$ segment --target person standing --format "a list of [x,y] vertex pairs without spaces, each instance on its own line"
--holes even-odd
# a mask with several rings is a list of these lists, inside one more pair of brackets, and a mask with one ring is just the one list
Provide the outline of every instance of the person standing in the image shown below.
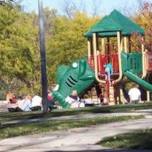
[[111,86],[111,76],[113,73],[113,68],[111,63],[107,63],[109,64],[104,65],[105,69],[106,78],[105,78],[109,83]]
[[138,103],[141,99],[141,93],[139,89],[140,88],[135,87],[131,88],[128,92],[128,93],[130,100],[131,103]]

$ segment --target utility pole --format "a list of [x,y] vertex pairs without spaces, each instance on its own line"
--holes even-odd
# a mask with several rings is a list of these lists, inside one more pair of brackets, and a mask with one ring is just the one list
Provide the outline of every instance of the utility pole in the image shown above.
[[38,0],[39,16],[39,42],[40,48],[41,64],[41,77],[42,93],[42,101],[43,109],[43,113],[46,113],[48,109],[47,90],[48,92],[47,85],[47,79],[46,64],[46,55],[45,51],[46,53],[45,44],[45,33],[44,22],[44,18],[43,7],[42,0]]

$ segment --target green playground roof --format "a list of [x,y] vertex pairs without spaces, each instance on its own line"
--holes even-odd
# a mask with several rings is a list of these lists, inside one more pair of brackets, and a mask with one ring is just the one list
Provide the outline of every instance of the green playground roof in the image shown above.
[[119,12],[117,10],[113,10],[110,15],[106,16],[100,20],[91,27],[88,32],[85,33],[85,36],[88,37],[92,37],[92,33],[96,33],[100,36],[102,37],[115,36],[117,31],[121,31],[122,33],[122,35],[127,36],[131,35],[133,33],[138,33],[142,35],[144,35],[144,29],[139,26],[139,25],[135,23],[127,17],[123,15]]

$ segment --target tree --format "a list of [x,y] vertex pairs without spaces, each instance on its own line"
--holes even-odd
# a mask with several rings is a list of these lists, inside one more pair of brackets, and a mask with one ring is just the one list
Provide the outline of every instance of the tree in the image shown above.
[[152,27],[151,28],[152,22],[152,3],[150,2],[142,1],[144,2],[140,3],[140,8],[138,14],[134,17],[135,21],[141,25],[145,30],[145,37],[146,35],[145,39],[146,38],[144,43],[145,43],[146,48],[150,51],[152,51]]
[[[10,7],[7,5],[3,5],[5,6],[0,6],[0,49],[1,47],[0,54],[0,62],[1,66],[0,71],[2,79],[6,79],[7,76],[7,82],[8,84],[12,84],[11,82],[15,79],[20,81],[24,83],[20,87],[20,92],[24,87],[23,91],[25,91],[25,88],[30,88],[26,91],[30,92],[34,89],[35,85],[36,82],[39,76],[39,71],[38,67],[39,63],[38,59],[39,57],[37,51],[38,53],[37,34],[37,27],[33,28],[33,20],[35,15],[33,14],[27,14],[23,12],[17,7]],[[37,71],[37,75],[35,75],[36,70]]]
[[58,65],[63,64],[68,64],[74,61],[86,56],[87,54],[87,42],[85,36],[84,38],[84,34],[88,29],[96,20],[96,18],[92,18],[88,17],[85,13],[76,12],[71,20],[70,18],[69,18],[65,16],[57,16],[54,20],[54,26],[52,30],[52,34],[49,40],[48,45],[48,49],[47,47],[48,53],[48,58],[49,76],[51,80],[50,81],[55,77],[55,72]]

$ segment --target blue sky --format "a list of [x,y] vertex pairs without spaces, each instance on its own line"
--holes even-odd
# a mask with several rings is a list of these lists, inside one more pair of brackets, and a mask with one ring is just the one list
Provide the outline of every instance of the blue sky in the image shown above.
[[[92,15],[94,11],[93,10],[95,9],[93,9],[95,6],[97,9],[97,15],[104,15],[109,13],[114,9],[120,10],[120,11],[124,13],[132,14],[136,12],[138,8],[138,4],[139,0],[46,0],[42,0],[43,2],[44,7],[48,7],[57,9],[59,14],[64,14],[64,9],[65,1],[68,3],[71,3],[71,1],[81,10],[83,10],[87,11],[88,14]],[[37,6],[38,0],[23,0],[21,4],[23,5],[23,9],[26,11],[37,11]],[[146,0],[151,2],[152,2],[152,0]],[[98,6],[97,8],[96,5],[94,5],[97,4]],[[127,13],[126,11],[127,9]]]

